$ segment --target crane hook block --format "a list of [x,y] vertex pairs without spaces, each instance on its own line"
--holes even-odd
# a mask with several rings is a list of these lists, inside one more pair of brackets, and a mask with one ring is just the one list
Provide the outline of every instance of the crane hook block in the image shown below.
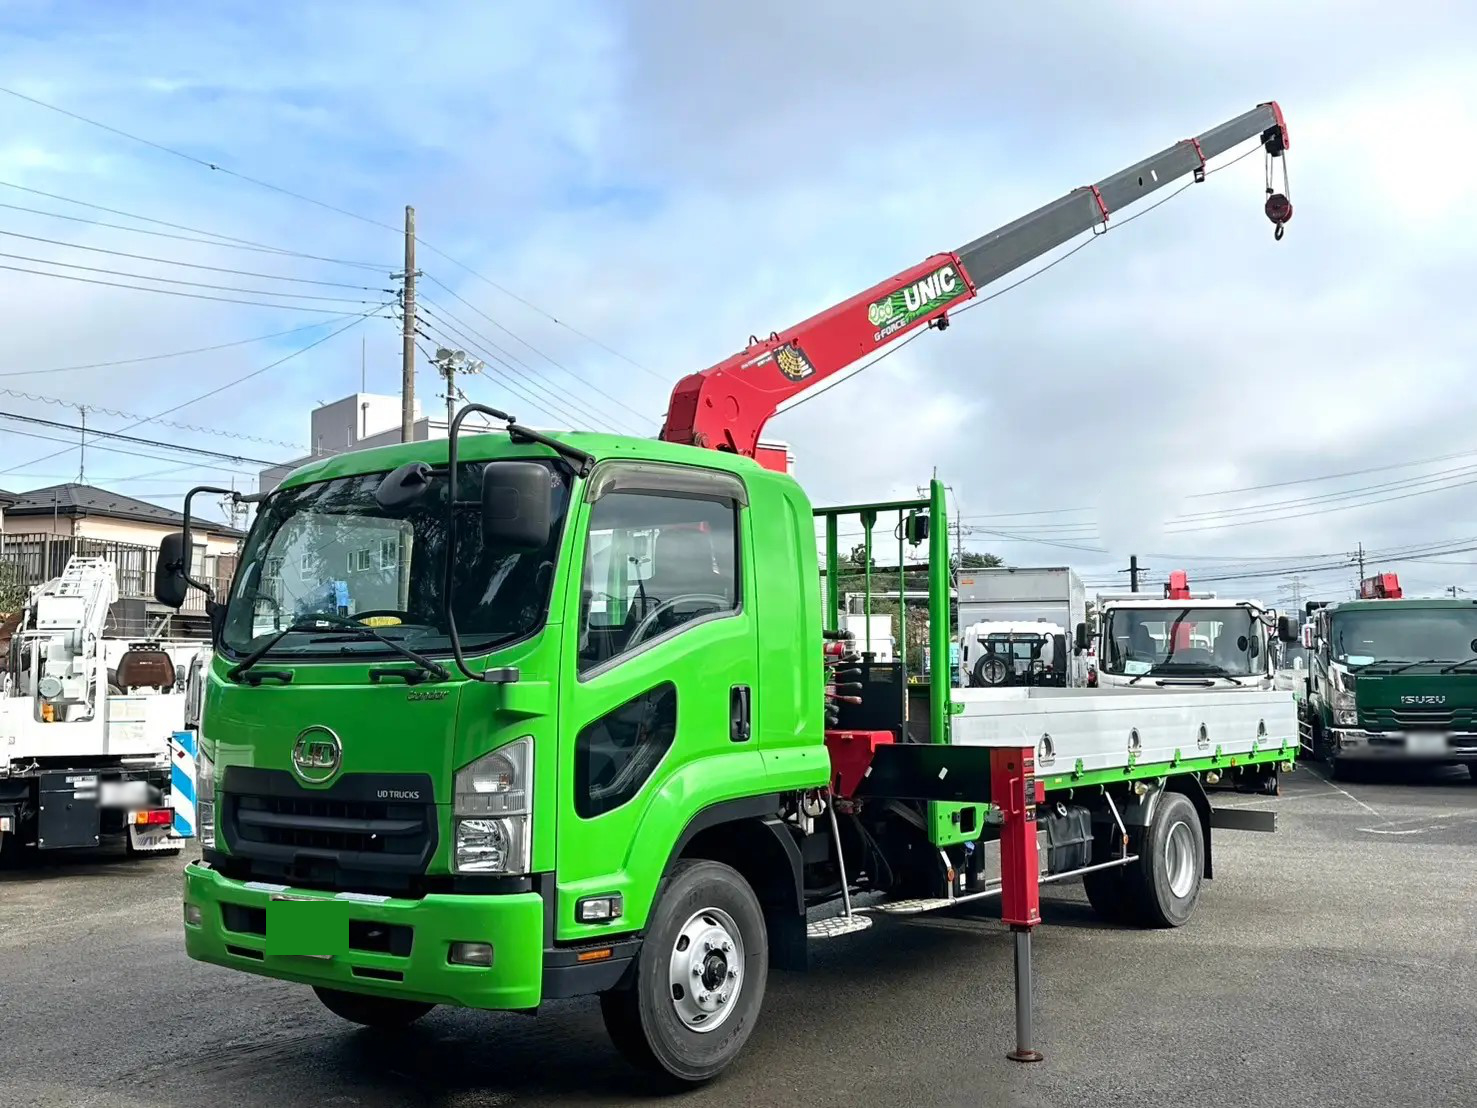
[[1275,238],[1280,242],[1284,233],[1284,225],[1292,219],[1293,207],[1287,196],[1281,193],[1272,193],[1267,197],[1264,207],[1264,211],[1268,218],[1275,226]]

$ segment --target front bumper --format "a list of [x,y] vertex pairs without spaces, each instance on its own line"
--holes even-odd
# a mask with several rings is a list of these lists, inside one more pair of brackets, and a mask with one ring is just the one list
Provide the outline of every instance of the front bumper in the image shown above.
[[[349,945],[327,959],[270,953],[265,918],[275,890],[227,878],[198,861],[185,867],[184,884],[186,951],[196,960],[288,981],[430,1003],[502,1010],[537,1008],[542,994],[545,913],[543,897],[536,892],[490,895],[432,894],[420,899],[390,898],[372,901],[310,890],[286,890],[293,897],[322,901],[331,917],[341,916]],[[491,967],[452,965],[447,958],[452,942],[486,942],[494,947]],[[189,922],[190,906],[200,910],[199,923]]]
[[1371,732],[1355,729],[1336,729],[1331,732],[1335,755],[1341,759],[1365,761],[1396,761],[1431,764],[1470,761],[1477,761],[1477,733],[1446,732]]

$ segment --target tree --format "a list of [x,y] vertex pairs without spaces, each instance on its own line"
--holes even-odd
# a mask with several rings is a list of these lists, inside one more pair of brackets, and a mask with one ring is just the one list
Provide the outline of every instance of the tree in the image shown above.
[[966,550],[958,560],[958,568],[967,569],[977,569],[999,567],[1004,564],[1002,559],[997,555]]
[[0,616],[12,614],[22,609],[29,591],[24,579],[21,565],[13,562],[0,562]]

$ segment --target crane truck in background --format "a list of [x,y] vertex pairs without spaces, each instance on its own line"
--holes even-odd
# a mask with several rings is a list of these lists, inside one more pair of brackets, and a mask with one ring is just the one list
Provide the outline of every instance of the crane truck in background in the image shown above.
[[1310,602],[1305,608],[1312,624],[1307,698],[1304,703],[1306,734],[1313,753],[1327,762],[1332,773],[1339,774],[1352,762],[1382,760],[1437,764],[1465,764],[1473,783],[1477,783],[1477,601],[1454,598],[1406,598],[1395,573],[1381,573],[1361,580],[1359,599],[1336,603]]
[[1256,600],[1219,598],[1215,592],[1192,591],[1186,571],[1172,571],[1159,599],[1142,592],[1098,594],[1095,637],[1084,621],[1077,626],[1076,645],[1079,652],[1095,646],[1099,687],[1106,688],[1144,687],[1172,691],[1201,689],[1264,690],[1275,688],[1278,643],[1299,643],[1301,633],[1296,621],[1266,608]]
[[0,845],[9,853],[99,846],[107,837],[122,836],[130,853],[179,852],[183,843],[175,834],[173,737],[183,727],[185,696],[170,653],[156,643],[133,643],[110,655],[104,633],[110,605],[118,598],[116,568],[103,558],[72,557],[60,576],[32,589],[11,642],[0,686]]
[[[660,440],[531,430],[491,407],[464,406],[442,442],[413,442],[313,460],[260,501],[229,596],[209,599],[216,650],[203,675],[198,826],[202,856],[185,868],[183,913],[186,951],[197,960],[313,987],[328,1010],[363,1025],[404,1026],[439,1004],[531,1012],[552,998],[595,994],[615,1045],[631,1060],[687,1084],[712,1078],[736,1057],[758,1020],[770,965],[803,969],[811,942],[1002,892],[1002,860],[1024,846],[1046,881],[1082,877],[1103,916],[1155,926],[1186,924],[1213,869],[1212,828],[1271,829],[1258,813],[1216,809],[1207,782],[1263,788],[1291,765],[1298,743],[1290,698],[1272,693],[1111,693],[1069,688],[958,689],[931,681],[927,711],[910,715],[901,663],[867,666],[839,624],[837,521],[895,519],[899,541],[927,547],[930,655],[948,656],[951,588],[944,486],[935,479],[924,498],[814,510],[795,480],[754,460],[764,423],[798,394],[921,327],[941,328],[981,287],[1108,219],[1121,208],[1254,138],[1275,161],[1287,146],[1281,110],[1267,103],[950,252],[933,257],[676,385]],[[185,531],[161,544],[155,596],[177,608],[191,586],[190,503],[185,497]],[[1034,757],[1009,768],[1012,803],[998,803],[991,748],[1006,743]],[[825,523],[826,597],[820,596],[813,515]],[[504,433],[461,434],[472,412],[506,423]],[[1270,206],[1279,230],[1291,207]]]

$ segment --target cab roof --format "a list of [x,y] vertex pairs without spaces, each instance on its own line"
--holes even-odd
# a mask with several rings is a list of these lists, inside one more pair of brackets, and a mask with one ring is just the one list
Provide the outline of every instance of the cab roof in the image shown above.
[[[755,460],[736,454],[650,439],[585,432],[541,432],[592,455],[597,462],[615,459],[663,462],[729,472],[751,480],[756,476],[791,478],[761,466]],[[291,488],[319,481],[390,471],[404,464],[420,461],[436,466],[448,463],[448,439],[439,439],[396,444],[337,454],[307,462],[290,473],[278,487]],[[514,443],[506,431],[500,429],[461,434],[458,438],[458,461],[473,462],[502,458],[559,457],[552,449],[535,443]]]
[[1401,598],[1397,599],[1357,599],[1326,605],[1328,611],[1343,611],[1382,610],[1393,607],[1417,609],[1469,609],[1477,604],[1477,599],[1441,598]]

